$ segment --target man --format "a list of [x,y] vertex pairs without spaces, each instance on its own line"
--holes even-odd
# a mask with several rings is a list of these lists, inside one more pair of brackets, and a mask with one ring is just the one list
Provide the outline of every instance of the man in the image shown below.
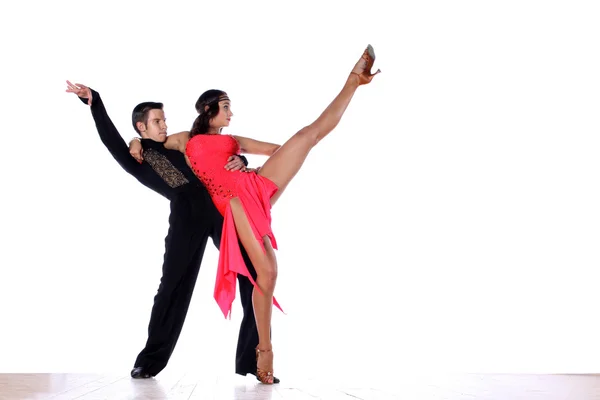
[[[162,104],[150,102],[142,103],[135,107],[132,114],[133,127],[140,136],[144,152],[144,161],[136,161],[130,154],[129,148],[110,119],[98,93],[84,85],[67,82],[67,92],[76,94],[81,101],[89,105],[101,140],[121,167],[144,185],[170,200],[171,208],[168,233],[165,239],[165,250],[161,282],[155,297],[150,319],[147,343],[136,359],[131,374],[132,378],[151,378],[161,372],[166,366],[180,335],[191,299],[208,238],[212,237],[214,245],[219,249],[223,219],[213,203],[206,189],[188,166],[183,155],[179,152],[164,149],[163,143],[166,139],[167,128]],[[240,297],[244,314],[239,333],[236,357],[236,373],[241,375],[256,374],[256,361],[255,348],[258,344],[258,335],[253,312],[252,299],[253,286],[249,279],[239,274]],[[225,167],[232,170],[246,167],[247,159],[236,156],[231,158]],[[256,273],[247,254],[243,252],[244,259],[255,280]]]

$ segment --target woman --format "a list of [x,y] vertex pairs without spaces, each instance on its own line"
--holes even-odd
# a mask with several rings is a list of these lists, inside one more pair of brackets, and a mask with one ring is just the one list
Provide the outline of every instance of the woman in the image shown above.
[[[299,131],[281,146],[239,136],[221,135],[221,129],[229,125],[232,114],[230,100],[224,91],[210,90],[201,95],[196,104],[199,114],[190,132],[183,132],[169,136],[165,143],[165,147],[183,152],[190,166],[209,191],[214,202],[224,219],[215,297],[225,316],[229,315],[235,294],[235,279],[237,273],[242,273],[253,281],[255,288],[253,295],[254,310],[259,334],[259,343],[256,349],[257,357],[257,376],[262,383],[273,384],[273,357],[270,333],[272,305],[279,306],[273,296],[277,274],[277,264],[274,250],[277,246],[271,227],[270,209],[298,171],[312,148],[336,127],[359,86],[369,83],[380,70],[372,74],[371,69],[375,60],[373,48],[369,45],[351,72],[342,90],[316,121]],[[241,153],[265,155],[270,157],[259,170],[229,171],[222,168],[226,160],[232,155]],[[240,254],[238,238],[246,250],[257,272],[256,283],[252,279]]]

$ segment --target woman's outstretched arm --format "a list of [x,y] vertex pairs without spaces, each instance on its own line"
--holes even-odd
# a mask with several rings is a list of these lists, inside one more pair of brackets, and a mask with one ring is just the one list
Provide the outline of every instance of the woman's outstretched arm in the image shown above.
[[261,155],[270,156],[274,154],[281,146],[281,145],[256,140],[249,138],[238,136],[231,135],[236,139],[240,145],[242,154],[243,153]]

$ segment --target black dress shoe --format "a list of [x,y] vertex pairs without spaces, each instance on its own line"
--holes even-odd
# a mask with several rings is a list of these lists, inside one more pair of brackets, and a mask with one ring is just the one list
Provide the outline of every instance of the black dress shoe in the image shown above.
[[137,367],[131,370],[131,377],[137,379],[146,379],[151,378],[155,375],[150,374],[144,367]]
[[[273,384],[278,384],[280,383],[280,379],[274,376],[273,377]],[[256,372],[251,372],[249,373],[253,375],[257,378],[256,379],[260,381],[256,374]]]

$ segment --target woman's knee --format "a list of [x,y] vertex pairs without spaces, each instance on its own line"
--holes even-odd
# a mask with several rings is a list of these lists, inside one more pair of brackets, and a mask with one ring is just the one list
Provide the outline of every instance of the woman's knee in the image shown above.
[[276,282],[278,275],[277,271],[277,267],[271,263],[269,263],[269,265],[265,272],[265,277],[268,281],[274,285]]
[[260,286],[265,290],[271,292],[274,290],[276,284],[277,278],[277,268],[275,264],[271,262],[265,262],[259,272],[257,270],[258,279],[260,282]]
[[305,127],[298,132],[298,135],[308,142],[309,142],[311,146],[315,146],[318,142],[320,140],[320,136],[319,131],[315,126],[311,125]]
[[268,236],[263,237],[263,242],[265,251],[265,255],[264,262],[261,269],[260,274],[263,282],[266,286],[268,291],[274,289],[276,283],[278,271],[277,265],[277,261],[275,255],[271,242]]

